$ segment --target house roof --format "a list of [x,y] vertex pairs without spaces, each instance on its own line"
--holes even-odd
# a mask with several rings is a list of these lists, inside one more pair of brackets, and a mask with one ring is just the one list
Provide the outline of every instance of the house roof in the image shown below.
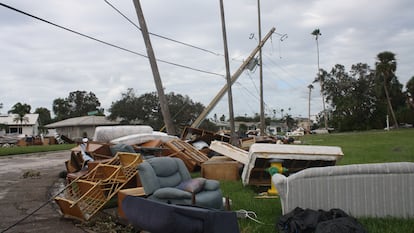
[[117,121],[112,121],[108,119],[104,116],[81,116],[83,117],[78,117],[66,119],[61,121],[46,125],[45,127],[50,128],[58,128],[72,126],[97,126],[110,125],[114,125],[121,124]]
[[[12,114],[10,115],[0,115],[0,124],[11,125],[20,125],[21,123],[22,122],[18,121],[15,120],[18,115],[16,114]],[[23,117],[26,117],[27,121],[24,120],[22,123],[24,124],[22,125],[35,125],[37,122],[39,118],[39,114],[35,113],[31,114],[27,114]]]

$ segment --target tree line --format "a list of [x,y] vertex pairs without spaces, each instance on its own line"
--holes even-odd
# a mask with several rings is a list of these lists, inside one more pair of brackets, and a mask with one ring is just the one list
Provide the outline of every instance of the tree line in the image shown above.
[[[322,95],[328,105],[327,114],[329,126],[334,128],[338,131],[366,130],[373,129],[380,129],[386,127],[386,118],[389,117],[389,121],[392,126],[398,128],[401,123],[414,124],[414,104],[413,100],[414,92],[414,76],[406,83],[406,91],[403,91],[403,86],[399,81],[396,75],[397,65],[395,54],[389,51],[385,51],[378,54],[376,58],[375,69],[371,69],[366,63],[358,63],[351,66],[351,70],[347,72],[344,66],[339,64],[335,65],[329,72],[322,68],[314,82],[320,82]],[[323,122],[325,114],[321,113],[318,114],[319,122]]]
[[[121,124],[142,124],[149,125],[157,130],[162,130],[164,126],[163,118],[160,109],[160,104],[156,92],[145,93],[139,96],[137,96],[133,89],[129,88],[125,93],[122,93],[121,99],[114,101],[108,111],[110,114],[106,117],[111,120],[116,120],[121,122]],[[91,112],[94,115],[105,116],[104,111],[99,100],[93,92],[79,91],[69,92],[68,98],[58,98],[53,101],[52,108],[55,117],[52,119],[50,110],[44,107],[38,108],[32,113],[39,113],[40,132],[44,132],[47,130],[42,126],[55,122],[71,118],[89,115]],[[166,95],[174,125],[179,132],[186,126],[190,125],[197,118],[204,108],[201,103],[192,101],[189,97],[171,92]],[[31,112],[31,106],[25,103],[17,102],[8,112],[16,115],[14,121],[23,124],[29,120],[24,116]],[[210,130],[217,130],[216,126],[207,119],[203,123],[200,128],[204,128]]]

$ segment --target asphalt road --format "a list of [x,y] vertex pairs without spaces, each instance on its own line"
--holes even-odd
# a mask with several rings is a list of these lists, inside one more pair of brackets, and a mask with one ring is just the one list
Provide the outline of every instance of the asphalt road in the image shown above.
[[[24,155],[4,156],[0,157],[0,232],[32,232],[53,233],[57,232],[68,233],[80,233],[85,231],[77,226],[70,220],[62,218],[52,197],[54,193],[62,188],[63,181],[59,177],[59,173],[65,170],[64,161],[70,158],[70,151],[61,151],[59,152],[52,152]],[[24,217],[28,217],[20,222]]]

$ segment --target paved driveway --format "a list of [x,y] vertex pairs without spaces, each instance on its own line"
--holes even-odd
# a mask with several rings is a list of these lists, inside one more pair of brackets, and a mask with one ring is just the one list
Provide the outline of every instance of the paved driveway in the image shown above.
[[[69,158],[70,152],[68,151],[41,153],[26,155],[4,156],[0,157],[0,232],[40,232],[44,233],[59,232],[78,233],[85,231],[75,226],[71,220],[63,219],[57,210],[58,208],[53,201],[49,202],[51,196],[52,190],[60,190],[58,184],[62,183],[59,177],[59,173],[65,170],[64,161]],[[30,216],[20,223],[14,226],[13,225],[26,216]],[[34,211],[46,203],[48,203],[32,215],[29,215]]]

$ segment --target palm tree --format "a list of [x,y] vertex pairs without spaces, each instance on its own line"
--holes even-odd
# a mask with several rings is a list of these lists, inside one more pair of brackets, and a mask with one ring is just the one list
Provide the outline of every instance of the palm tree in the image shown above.
[[23,122],[27,123],[29,122],[29,118],[24,115],[22,116],[18,114],[17,114],[15,118],[12,120],[17,123],[21,122],[20,123],[20,128],[19,133],[22,134],[23,132]]
[[379,53],[377,56],[376,68],[377,76],[378,79],[383,82],[384,91],[386,96],[388,107],[393,119],[395,128],[398,128],[398,125],[396,117],[392,106],[391,99],[389,95],[389,90],[388,90],[392,79],[395,77],[395,73],[397,65],[395,57],[395,54],[391,52],[385,51],[386,52]]
[[326,108],[325,107],[325,100],[323,92],[324,83],[324,79],[323,78],[320,74],[319,59],[319,50],[318,37],[322,35],[320,32],[320,28],[316,29],[310,34],[316,37],[315,38],[317,49],[317,61],[318,71],[317,78],[313,81],[315,82],[319,82],[321,87],[321,90],[320,90],[322,98],[323,107],[324,121],[325,129],[327,129],[328,128]]
[[28,122],[28,118],[25,115],[29,113],[30,113],[31,107],[30,105],[20,103],[19,101],[18,103],[16,103],[8,113],[12,113],[17,115],[16,116],[13,120],[17,123],[20,122],[21,126],[20,133],[22,133],[23,123],[24,122]]

